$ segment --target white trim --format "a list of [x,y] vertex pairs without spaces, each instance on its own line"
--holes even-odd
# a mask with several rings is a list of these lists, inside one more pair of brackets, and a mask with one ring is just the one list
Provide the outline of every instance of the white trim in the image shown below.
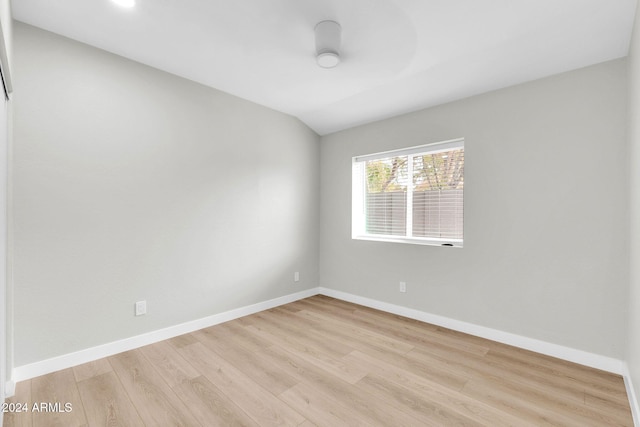
[[354,161],[352,164],[352,238],[365,233],[365,205],[363,187],[364,189],[365,175],[365,168],[363,163],[358,163]]
[[424,144],[424,145],[410,147],[402,149],[397,149],[381,152],[363,155],[355,156],[352,159],[353,162],[362,162],[387,158],[392,157],[405,156],[415,154],[420,154],[428,152],[430,154],[464,148],[464,137],[440,142]]
[[625,362],[623,367],[624,371],[623,376],[629,402],[635,427],[640,427],[640,408],[638,400],[638,395],[636,394],[632,379],[629,368],[627,363]]
[[319,293],[331,297],[421,321],[444,327],[513,346],[602,370],[622,375],[624,374],[624,362],[621,360],[547,342],[482,326],[477,325],[413,309],[326,288],[320,287]]
[[[407,209],[411,208],[412,210],[414,207],[414,157],[410,156],[409,155],[407,163],[407,182],[406,201],[406,205]],[[413,239],[413,212],[406,215],[406,219],[405,236],[408,239]]]
[[389,235],[360,234],[358,235],[353,235],[352,238],[354,240],[373,241],[394,243],[413,244],[419,245],[438,246],[463,248],[463,241],[459,239],[426,238],[416,237],[393,236]]
[[16,383],[12,380],[7,380],[4,387],[5,393],[5,397],[7,398],[12,397],[15,395],[15,391]]
[[22,381],[71,367],[151,344],[177,336],[269,309],[318,294],[318,288],[313,288],[303,291],[217,314],[200,319],[184,323],[132,337],[45,360],[14,368],[12,380],[16,382]]

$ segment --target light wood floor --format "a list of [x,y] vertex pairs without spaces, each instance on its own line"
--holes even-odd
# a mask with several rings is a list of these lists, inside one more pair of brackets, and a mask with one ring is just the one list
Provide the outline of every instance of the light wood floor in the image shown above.
[[[19,383],[11,402],[28,403],[29,413],[5,413],[5,426],[165,426],[266,426],[275,425],[308,426],[447,426],[451,425],[518,426],[633,426],[631,414],[622,377],[434,326],[322,296],[317,296],[114,356]],[[33,402],[63,403],[72,404],[72,412],[31,413]]]

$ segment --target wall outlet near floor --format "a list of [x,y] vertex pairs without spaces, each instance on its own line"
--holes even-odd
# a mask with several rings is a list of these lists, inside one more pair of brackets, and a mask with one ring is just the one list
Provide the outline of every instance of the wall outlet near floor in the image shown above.
[[295,271],[297,272],[294,272],[294,282],[299,282],[300,278],[299,276],[299,272]]
[[147,313],[146,299],[145,301],[139,301],[135,303],[135,316],[139,316],[144,315]]
[[399,282],[399,291],[403,293],[407,292],[406,291],[406,282]]

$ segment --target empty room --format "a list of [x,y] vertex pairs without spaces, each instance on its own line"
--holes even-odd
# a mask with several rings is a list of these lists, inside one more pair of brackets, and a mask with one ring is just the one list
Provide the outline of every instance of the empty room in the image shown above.
[[636,0],[237,0],[0,0],[0,74],[4,99],[0,106],[0,426],[273,426],[640,426],[640,11]]

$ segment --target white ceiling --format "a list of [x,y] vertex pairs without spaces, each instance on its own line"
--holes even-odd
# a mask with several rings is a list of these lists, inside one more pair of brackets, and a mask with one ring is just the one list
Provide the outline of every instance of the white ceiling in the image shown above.
[[[134,9],[124,9],[107,0],[12,0],[13,14],[16,19],[227,92],[297,117],[322,135],[354,126],[627,55],[637,0],[187,0],[137,0]],[[343,28],[342,62],[336,69],[321,69],[315,64],[314,25],[325,19],[337,20]]]

